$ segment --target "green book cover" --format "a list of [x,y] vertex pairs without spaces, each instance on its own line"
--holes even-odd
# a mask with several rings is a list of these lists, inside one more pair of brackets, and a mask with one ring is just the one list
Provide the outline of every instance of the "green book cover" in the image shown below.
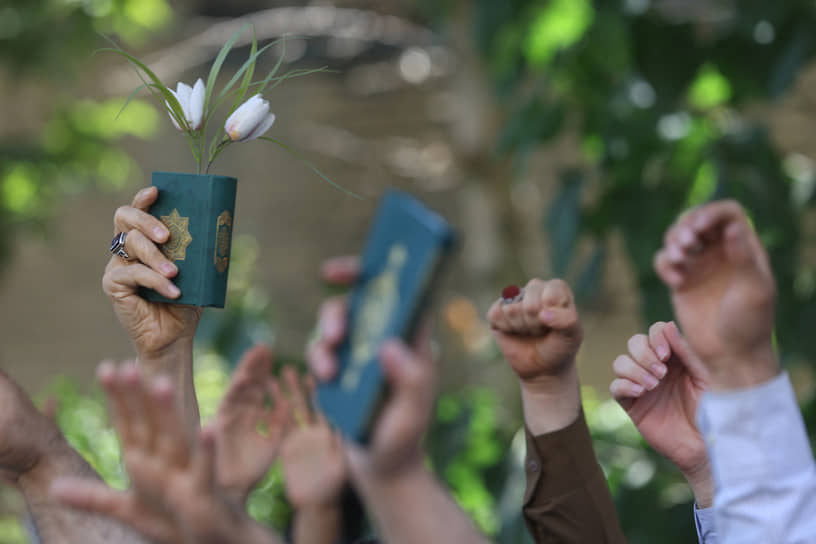
[[165,256],[179,268],[179,273],[173,280],[182,293],[178,299],[168,299],[151,289],[143,289],[139,292],[146,300],[200,306],[224,307],[229,266],[237,180],[226,176],[154,172],[151,184],[159,189],[158,198],[149,211],[170,229],[170,239],[160,247]]

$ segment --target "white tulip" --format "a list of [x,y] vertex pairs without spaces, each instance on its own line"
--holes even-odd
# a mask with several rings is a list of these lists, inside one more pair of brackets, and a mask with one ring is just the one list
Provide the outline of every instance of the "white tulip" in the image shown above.
[[224,128],[227,134],[232,141],[247,141],[255,139],[262,135],[271,127],[275,120],[275,115],[269,112],[269,102],[263,99],[260,94],[256,94],[245,102],[232,113],[226,121]]
[[[193,88],[179,81],[176,91],[169,89],[178,101],[180,105],[188,126],[192,130],[199,130],[202,124],[205,93],[205,85],[201,78],[199,78]],[[172,113],[169,113],[173,125],[179,130],[185,130],[180,126]],[[166,102],[169,111],[170,105]]]

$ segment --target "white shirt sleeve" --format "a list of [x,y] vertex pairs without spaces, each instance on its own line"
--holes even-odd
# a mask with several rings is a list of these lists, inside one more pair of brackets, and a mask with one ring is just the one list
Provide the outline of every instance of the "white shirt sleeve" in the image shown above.
[[802,417],[787,374],[783,373],[770,381],[747,390],[704,394],[698,410],[698,424],[706,442],[715,481],[714,522],[720,544],[745,543],[769,543],[802,544],[816,542],[816,468]]
[[694,515],[695,525],[698,537],[699,544],[717,544],[717,535],[715,529],[714,512],[713,508],[698,509],[695,503],[694,510]]

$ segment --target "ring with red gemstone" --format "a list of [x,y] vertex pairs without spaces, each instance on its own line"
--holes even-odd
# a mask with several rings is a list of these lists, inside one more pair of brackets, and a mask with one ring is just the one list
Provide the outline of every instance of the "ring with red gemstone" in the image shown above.
[[511,285],[503,288],[501,295],[501,299],[503,304],[509,304],[521,301],[524,295],[523,290],[516,285]]

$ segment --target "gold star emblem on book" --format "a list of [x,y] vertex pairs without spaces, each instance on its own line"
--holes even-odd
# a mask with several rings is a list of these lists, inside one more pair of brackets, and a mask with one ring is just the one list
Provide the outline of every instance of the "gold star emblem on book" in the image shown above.
[[186,258],[186,249],[193,239],[189,231],[189,217],[182,217],[176,208],[169,215],[160,217],[161,221],[166,225],[170,233],[170,236],[167,242],[161,248],[163,254],[171,261],[184,261]]

